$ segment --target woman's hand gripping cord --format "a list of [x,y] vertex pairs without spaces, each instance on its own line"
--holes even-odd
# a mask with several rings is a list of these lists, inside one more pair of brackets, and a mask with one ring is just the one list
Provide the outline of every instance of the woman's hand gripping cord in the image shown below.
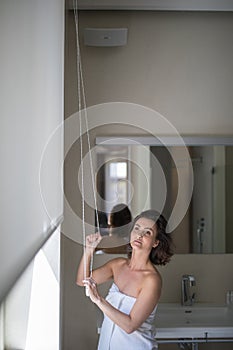
[[92,277],[90,277],[83,280],[84,287],[85,286],[88,293],[88,295],[92,301],[93,302],[96,304],[98,304],[101,300],[102,299],[98,292],[96,283]]
[[101,237],[100,233],[94,233],[96,234],[91,234],[86,237],[86,250],[92,253],[96,250],[95,249],[102,239],[102,235]]

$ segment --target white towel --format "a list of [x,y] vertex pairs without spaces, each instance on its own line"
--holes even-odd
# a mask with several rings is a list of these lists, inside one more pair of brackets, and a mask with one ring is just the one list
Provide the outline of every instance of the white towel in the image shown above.
[[[128,334],[123,330],[115,324],[106,316],[104,316],[104,320],[102,325],[100,337],[98,346],[98,350],[154,350],[159,349],[155,338],[156,332],[154,322],[156,310],[157,306],[155,308],[147,320],[143,323],[141,327],[132,333]],[[113,283],[106,298],[109,303],[119,310],[127,314],[129,314],[136,300],[136,298],[126,295],[120,292],[118,287]]]

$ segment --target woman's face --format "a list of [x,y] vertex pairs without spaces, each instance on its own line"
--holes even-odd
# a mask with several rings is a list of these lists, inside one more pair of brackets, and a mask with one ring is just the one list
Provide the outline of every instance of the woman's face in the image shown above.
[[156,247],[159,243],[159,242],[156,237],[157,235],[157,229],[156,224],[153,220],[146,218],[141,217],[137,220],[131,232],[131,236],[130,243],[133,249],[137,247],[143,249],[141,248],[146,248],[150,250],[154,247]]

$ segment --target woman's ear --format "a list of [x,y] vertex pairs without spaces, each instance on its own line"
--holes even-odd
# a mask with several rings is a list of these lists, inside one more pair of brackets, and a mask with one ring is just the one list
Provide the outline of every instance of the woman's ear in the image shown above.
[[156,240],[154,244],[153,243],[153,248],[157,247],[159,244],[159,240]]

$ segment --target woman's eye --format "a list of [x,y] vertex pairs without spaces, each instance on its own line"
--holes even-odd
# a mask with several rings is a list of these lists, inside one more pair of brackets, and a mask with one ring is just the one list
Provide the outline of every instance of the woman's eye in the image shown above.
[[146,236],[150,236],[151,235],[151,231],[146,231],[145,234]]

